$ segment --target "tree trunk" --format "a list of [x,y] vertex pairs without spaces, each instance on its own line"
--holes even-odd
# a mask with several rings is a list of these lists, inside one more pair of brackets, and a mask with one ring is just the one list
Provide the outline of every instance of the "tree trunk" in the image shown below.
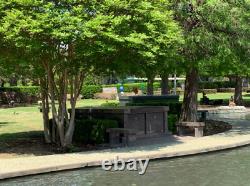
[[47,143],[51,143],[52,139],[51,138],[51,133],[49,123],[49,107],[48,90],[47,81],[42,79],[41,79],[40,83],[41,91],[42,107],[43,120],[44,128],[44,134],[45,142]]
[[76,103],[73,103],[71,107],[71,113],[69,125],[68,129],[65,135],[64,146],[67,147],[71,145],[72,143],[73,136],[75,127],[75,109]]
[[198,88],[198,70],[195,68],[191,68],[189,72],[187,72],[186,80],[185,83],[185,87],[184,98],[182,108],[180,121],[186,121],[193,122],[197,121],[197,110],[198,104],[197,100]]
[[167,74],[162,74],[161,77],[161,94],[164,95],[168,95],[169,93],[169,86],[168,88],[169,80],[168,79],[169,75]]
[[234,100],[235,104],[239,106],[242,105],[242,88],[243,78],[238,76],[236,78],[236,83],[234,96]]
[[154,95],[154,85],[153,87],[154,80],[154,76],[148,76],[147,80],[148,78],[147,85],[147,95]]

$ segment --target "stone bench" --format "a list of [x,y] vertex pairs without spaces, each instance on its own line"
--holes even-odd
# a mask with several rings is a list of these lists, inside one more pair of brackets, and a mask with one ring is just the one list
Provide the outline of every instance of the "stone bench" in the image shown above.
[[136,134],[135,130],[131,129],[119,128],[109,128],[105,131],[108,133],[109,133],[109,140],[110,144],[112,147],[119,146],[121,145],[120,140],[121,135],[123,135],[122,140],[122,144],[127,146],[128,145],[136,140]]
[[185,135],[185,129],[188,128],[194,128],[195,136],[196,137],[203,137],[203,132],[205,125],[205,123],[203,122],[179,122],[181,123],[177,124],[177,130],[179,135]]

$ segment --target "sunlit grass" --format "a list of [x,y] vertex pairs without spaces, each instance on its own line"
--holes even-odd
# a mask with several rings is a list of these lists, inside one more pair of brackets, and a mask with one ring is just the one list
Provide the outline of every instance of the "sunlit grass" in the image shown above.
[[[19,137],[18,133],[22,133],[34,131],[43,131],[42,115],[39,110],[39,106],[30,106],[28,107],[20,107],[4,109],[0,109],[0,141],[5,139],[6,139],[6,136],[8,136],[8,138],[13,138],[16,136],[14,135],[6,135],[7,134],[17,134]],[[86,99],[88,100],[81,100],[77,102],[77,107],[92,106],[99,106],[102,104],[108,102],[105,100]],[[107,101],[109,102],[115,102],[117,101]]]
[[[232,95],[233,97],[234,93],[214,93],[212,94],[207,94],[207,97],[210,99],[230,99]],[[243,99],[246,100],[250,100],[250,93],[248,93],[244,92],[243,95]],[[202,97],[202,93],[199,93],[198,95],[198,99],[199,101]],[[183,95],[180,96],[180,101],[184,100],[183,99]]]
[[[15,136],[19,136],[18,133],[36,132],[38,131],[42,132],[43,128],[42,118],[42,114],[40,113],[39,108],[38,106],[31,106],[27,107],[20,107],[4,109],[0,109],[0,142],[5,139],[8,138],[15,138]],[[108,100],[91,99],[87,99],[85,100],[81,100],[77,102],[77,107],[98,106],[102,105],[101,104],[109,102],[109,103],[118,102],[115,100],[110,101],[112,100],[106,101]],[[228,99],[234,94],[232,93],[217,93],[215,94],[207,94],[208,98],[211,99]],[[243,95],[243,99],[248,100],[250,100],[250,94],[244,93]],[[202,96],[202,94],[199,94],[198,99],[199,101]],[[184,96],[180,96],[180,101],[182,101]],[[6,133],[7,134],[14,134],[12,135],[7,135],[9,137],[6,137]]]

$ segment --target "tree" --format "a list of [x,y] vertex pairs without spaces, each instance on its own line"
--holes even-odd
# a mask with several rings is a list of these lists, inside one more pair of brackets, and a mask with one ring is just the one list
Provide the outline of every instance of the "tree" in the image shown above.
[[[214,8],[215,16],[208,17],[207,21],[217,23],[217,25],[214,25],[214,29],[215,33],[223,33],[222,37],[221,37],[219,46],[216,50],[216,55],[211,59],[212,63],[204,64],[210,73],[212,75],[223,76],[227,76],[235,80],[235,91],[234,100],[237,105],[242,105],[242,78],[249,76],[250,46],[249,42],[250,36],[249,31],[250,27],[248,23],[249,23],[249,13],[250,5],[249,1],[240,1],[238,2],[226,2],[221,5]],[[222,26],[218,25],[218,22],[225,24]],[[214,19],[218,20],[220,21],[214,21]],[[223,15],[222,12],[226,12]]]
[[[170,5],[168,1],[158,1],[160,0],[152,1],[143,0],[139,1],[121,1],[122,5],[117,1],[109,1],[109,7],[106,11],[113,15],[119,15],[112,19],[109,26],[115,31],[111,32],[98,34],[98,38],[103,37],[105,41],[105,45],[101,50],[106,49],[106,56],[111,50],[114,55],[111,55],[110,58],[106,57],[107,60],[113,62],[109,66],[120,74],[124,73],[148,77],[148,88],[147,93],[152,96],[153,92],[153,86],[154,78],[158,72],[158,66],[167,60],[172,52],[176,52],[175,46],[182,42],[182,35],[181,30],[177,23],[173,19],[173,13],[170,9]],[[116,51],[114,51],[114,46],[116,46]]]
[[[95,68],[104,70],[109,69],[118,71],[120,64],[123,68],[127,63],[129,67],[140,64],[142,66],[149,64],[155,63],[159,56],[165,56],[168,48],[171,47],[171,43],[179,39],[179,32],[178,25],[173,21],[172,12],[167,9],[169,3],[159,0],[151,1],[147,0],[133,1],[118,0],[92,1],[77,2],[72,0],[54,1],[42,1],[10,0],[1,3],[0,13],[1,15],[0,32],[3,36],[5,41],[12,43],[18,50],[22,50],[29,64],[39,72],[40,82],[42,92],[43,110],[43,115],[46,141],[57,141],[64,149],[71,145],[73,136],[75,123],[74,124],[76,102],[81,90],[84,79],[89,70]],[[51,100],[52,120],[59,136],[59,142],[54,134],[50,134],[48,129],[49,121],[48,113],[49,107],[49,99]],[[67,95],[69,93],[69,102],[71,109],[69,118],[68,110]]]
[[[184,99],[182,107],[181,120],[186,121],[197,121],[197,104],[198,80],[200,68],[205,62],[207,66],[212,65],[208,63],[214,62],[213,58],[218,58],[218,53],[225,58],[230,47],[224,44],[228,39],[232,39],[239,41],[239,38],[233,38],[234,34],[241,37],[240,34],[244,29],[234,25],[238,25],[234,23],[238,21],[242,22],[241,10],[246,13],[247,9],[242,8],[242,4],[249,6],[249,1],[240,1],[239,3],[231,1],[196,0],[191,2],[183,1],[174,1],[176,2],[174,7],[176,18],[180,23],[184,30],[185,46],[183,47],[182,54],[184,61],[183,65],[186,70],[186,77]],[[245,28],[247,24],[245,19],[244,24]],[[220,63],[220,59],[216,61]]]

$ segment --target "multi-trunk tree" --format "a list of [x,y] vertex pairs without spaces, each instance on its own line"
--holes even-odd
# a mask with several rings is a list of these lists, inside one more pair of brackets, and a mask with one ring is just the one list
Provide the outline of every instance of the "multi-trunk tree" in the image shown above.
[[[43,115],[45,130],[45,138],[47,142],[56,141],[61,146],[65,148],[71,145],[74,131],[74,123],[76,102],[81,90],[86,74],[94,69],[106,71],[108,69],[118,71],[126,66],[130,67],[123,70],[129,70],[135,66],[139,66],[143,67],[157,62],[157,59],[166,57],[168,50],[171,49],[172,43],[178,42],[181,35],[178,26],[174,20],[167,1],[155,0],[156,1],[142,0],[138,1],[134,0],[130,1],[121,0],[87,1],[81,1],[79,2],[71,0],[53,1],[44,1],[8,0],[0,3],[0,34],[2,34],[5,41],[14,45],[17,51],[22,51],[22,55],[27,59],[26,62],[35,69],[40,80],[43,106]],[[56,135],[50,133],[49,126],[49,110],[52,110],[52,120],[58,135],[58,141]],[[68,113],[68,108],[71,108],[70,113]]]

